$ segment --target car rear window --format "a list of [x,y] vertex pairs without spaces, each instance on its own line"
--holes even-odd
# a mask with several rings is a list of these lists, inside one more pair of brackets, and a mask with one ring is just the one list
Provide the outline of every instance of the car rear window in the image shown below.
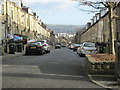
[[85,43],[84,46],[87,47],[95,47],[95,44],[93,43]]
[[41,43],[40,42],[36,42],[34,43],[28,43],[28,45],[31,45],[29,46],[34,45],[41,45]]

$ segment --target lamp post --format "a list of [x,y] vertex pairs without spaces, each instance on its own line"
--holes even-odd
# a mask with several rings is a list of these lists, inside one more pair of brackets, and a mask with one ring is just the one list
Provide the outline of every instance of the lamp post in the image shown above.
[[7,35],[8,31],[7,33],[8,25],[8,16],[7,11],[8,13],[7,8],[7,0],[5,2],[5,7],[6,5],[5,10],[6,10],[5,17],[6,17],[5,20],[6,18],[5,23],[5,53],[9,52],[8,51],[8,49],[7,44],[8,46],[7,41]]
[[3,21],[2,24],[2,55],[4,54],[4,50],[5,46],[4,48],[5,40],[5,21]]

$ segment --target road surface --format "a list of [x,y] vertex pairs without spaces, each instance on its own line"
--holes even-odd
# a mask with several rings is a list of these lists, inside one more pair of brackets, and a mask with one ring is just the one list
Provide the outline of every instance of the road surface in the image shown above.
[[[51,53],[43,55],[31,55],[27,56],[23,55],[24,56],[17,57],[13,59],[3,59],[2,72],[3,72],[2,83],[3,88],[103,88],[99,86],[91,82],[90,81],[87,76],[84,67],[84,58],[81,57],[76,54],[76,52],[73,52],[73,51],[66,48],[61,48],[63,49],[55,49],[51,51]],[[103,90],[105,89],[101,89]]]

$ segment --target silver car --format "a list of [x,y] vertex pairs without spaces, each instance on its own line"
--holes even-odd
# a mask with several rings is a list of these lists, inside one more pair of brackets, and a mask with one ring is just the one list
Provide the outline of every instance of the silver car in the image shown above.
[[41,42],[43,46],[43,48],[44,48],[46,53],[50,53],[50,47],[46,40],[41,40],[39,41],[35,41],[37,42]]
[[89,42],[85,42],[82,44],[81,45],[77,50],[77,53],[81,56],[85,56],[85,54],[93,54],[97,53],[97,48],[96,48],[94,43]]

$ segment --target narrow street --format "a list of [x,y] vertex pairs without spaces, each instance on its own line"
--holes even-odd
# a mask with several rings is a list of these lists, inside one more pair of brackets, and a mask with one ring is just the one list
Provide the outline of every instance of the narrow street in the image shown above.
[[[51,50],[51,53],[43,55],[31,55],[27,56],[23,55],[22,57],[17,57],[13,59],[7,60],[6,61],[3,57],[3,67],[2,65],[3,75],[2,82],[3,88],[103,88],[101,87],[90,82],[86,75],[84,68],[84,58],[79,57],[76,53],[77,52],[73,52],[73,51],[66,48],[62,48],[62,49]],[[103,90],[105,89],[101,89]]]

